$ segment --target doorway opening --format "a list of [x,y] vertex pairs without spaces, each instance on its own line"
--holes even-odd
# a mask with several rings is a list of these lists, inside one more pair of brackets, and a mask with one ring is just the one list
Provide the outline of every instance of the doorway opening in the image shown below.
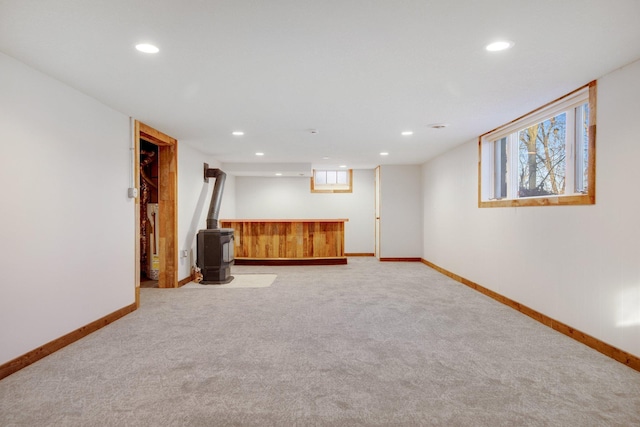
[[[141,277],[148,279],[150,275],[157,278],[157,287],[162,288],[178,288],[177,217],[177,140],[138,121],[134,121],[134,171],[135,185],[139,190],[139,195],[135,200],[135,226],[136,230],[135,255],[135,263],[136,305],[140,305],[140,289]],[[148,194],[143,202],[143,192]],[[153,221],[148,218],[151,212]],[[149,233],[153,229],[153,236]],[[145,246],[143,259],[143,245]]]
[[158,187],[159,182],[158,167],[158,146],[141,138],[140,143],[140,153],[139,157],[140,173],[139,179],[140,183],[139,189],[140,207],[140,269],[141,273],[140,280],[140,288],[148,287],[153,288],[159,287],[158,281],[159,277],[159,247],[158,230],[159,220]]

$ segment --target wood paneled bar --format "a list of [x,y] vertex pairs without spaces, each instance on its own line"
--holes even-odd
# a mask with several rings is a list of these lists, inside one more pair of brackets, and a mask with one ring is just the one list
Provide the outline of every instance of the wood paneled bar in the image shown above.
[[347,264],[347,259],[344,252],[344,226],[348,219],[228,219],[219,221],[221,228],[234,228],[234,243],[235,264],[240,265],[321,265]]

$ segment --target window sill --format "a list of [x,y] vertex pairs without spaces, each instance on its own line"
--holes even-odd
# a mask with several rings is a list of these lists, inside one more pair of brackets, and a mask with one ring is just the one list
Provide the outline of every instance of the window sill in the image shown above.
[[510,199],[483,201],[479,201],[478,208],[484,208],[507,207],[521,207],[544,206],[555,206],[578,205],[591,205],[595,204],[595,196],[590,194],[586,194],[584,195],[558,196],[554,197],[535,197],[516,199]]
[[324,189],[320,190],[313,189],[312,188],[311,193],[352,193],[352,189],[343,189],[345,190],[339,189],[341,190]]

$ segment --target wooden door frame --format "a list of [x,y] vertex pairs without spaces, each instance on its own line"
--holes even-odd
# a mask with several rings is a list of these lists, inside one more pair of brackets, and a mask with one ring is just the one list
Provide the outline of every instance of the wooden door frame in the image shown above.
[[[159,217],[158,232],[159,258],[159,274],[158,287],[163,288],[178,288],[177,215],[177,140],[141,122],[134,120],[134,178],[135,186],[139,191],[140,185],[140,166],[139,162],[141,138],[156,145],[158,149],[158,173],[159,177],[158,190]],[[136,265],[135,269],[136,305],[139,306],[140,282],[140,197],[135,198],[135,251]]]

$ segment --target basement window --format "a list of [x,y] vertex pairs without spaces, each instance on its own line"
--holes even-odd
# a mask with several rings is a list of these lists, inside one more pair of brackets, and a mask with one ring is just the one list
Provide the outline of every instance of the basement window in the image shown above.
[[596,81],[583,87],[514,121],[480,137],[479,207],[506,207],[595,204],[595,141]]
[[313,170],[313,175],[311,178],[311,193],[352,193],[352,181],[353,173],[352,168],[348,170]]

